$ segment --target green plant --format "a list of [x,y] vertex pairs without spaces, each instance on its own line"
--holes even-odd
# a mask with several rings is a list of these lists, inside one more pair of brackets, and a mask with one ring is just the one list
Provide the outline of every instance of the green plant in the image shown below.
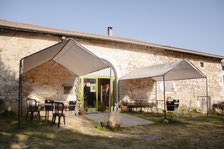
[[107,110],[107,107],[105,106],[101,106],[100,109],[103,113],[104,112]]
[[77,99],[79,103],[79,109],[83,109],[83,104],[84,106],[83,102],[84,104],[84,99],[87,98],[83,96],[82,91],[82,85],[81,87],[82,82],[81,84],[81,79],[79,79],[75,86],[76,88],[76,93]]
[[124,106],[128,106],[128,102],[127,101],[123,101],[120,103]]
[[171,112],[167,112],[167,118],[170,122],[175,120],[176,118],[176,116]]
[[184,105],[180,107],[179,106],[178,110],[184,112],[189,111],[186,109],[188,109],[186,105]]
[[6,110],[0,114],[3,116],[12,116],[16,115],[15,112]]

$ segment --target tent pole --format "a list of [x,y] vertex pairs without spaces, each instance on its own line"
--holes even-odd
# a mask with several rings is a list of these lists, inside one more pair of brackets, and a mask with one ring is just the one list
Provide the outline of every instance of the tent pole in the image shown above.
[[208,104],[209,105],[208,101],[209,103],[208,98],[208,81],[206,76],[206,92],[207,104],[207,118],[208,116],[209,108]]
[[108,65],[109,63],[110,69],[111,67],[115,75],[116,87],[116,104],[115,111],[119,110],[118,109],[119,95],[120,85],[118,84],[120,84],[118,79],[118,75],[116,70],[112,63],[105,59],[101,58],[101,59],[107,63]]
[[164,94],[164,119],[166,119],[166,106],[165,97],[166,99],[165,90],[165,76],[163,76],[163,80]]
[[156,104],[157,112],[158,110],[158,100],[157,97],[158,99],[157,94],[157,81],[155,81],[155,92]]
[[111,66],[110,68],[110,81],[109,94],[109,114],[111,111]]
[[20,61],[19,66],[19,93],[18,98],[19,96],[18,103],[18,127],[19,129],[21,125],[21,121],[22,109],[22,73],[21,68],[22,70],[22,65],[23,57]]

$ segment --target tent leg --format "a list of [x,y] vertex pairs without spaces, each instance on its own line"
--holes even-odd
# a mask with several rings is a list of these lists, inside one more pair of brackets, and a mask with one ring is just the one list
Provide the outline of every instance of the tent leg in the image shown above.
[[208,116],[209,108],[209,104],[208,101],[209,103],[208,96],[208,81],[206,76],[206,92],[207,106],[207,118]]
[[21,121],[22,109],[22,71],[21,73],[22,65],[22,61],[23,59],[20,60],[19,69],[19,93],[18,98],[19,96],[18,103],[18,127],[19,129],[21,125]]
[[117,72],[115,68],[112,64],[112,62],[111,64],[108,60],[100,58],[102,59],[102,60],[106,62],[106,63],[110,65],[110,69],[111,67],[114,73],[115,73],[116,87],[116,103],[115,112],[118,108],[119,96],[119,83],[118,76]]
[[119,104],[119,100],[120,96],[119,97],[120,93],[119,95],[120,89],[120,82],[117,77],[117,74],[116,76],[116,104],[115,108],[116,110],[114,111],[118,111]]
[[109,94],[109,114],[111,111],[111,66],[110,68],[110,81]]
[[165,90],[165,76],[163,76],[163,80],[164,94],[164,119],[166,119],[166,106],[165,97],[166,99]]
[[158,111],[158,103],[157,90],[157,81],[153,82],[155,83],[155,93],[156,103],[157,113]]

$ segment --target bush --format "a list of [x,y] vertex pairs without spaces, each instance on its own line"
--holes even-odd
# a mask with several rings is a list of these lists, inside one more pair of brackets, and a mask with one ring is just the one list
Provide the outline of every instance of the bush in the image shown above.
[[105,106],[101,106],[100,109],[103,113],[104,112],[107,110],[107,107]]
[[170,122],[175,120],[176,118],[176,116],[171,112],[167,112],[167,118]]
[[6,110],[2,113],[1,112],[1,116],[15,116],[15,112]]

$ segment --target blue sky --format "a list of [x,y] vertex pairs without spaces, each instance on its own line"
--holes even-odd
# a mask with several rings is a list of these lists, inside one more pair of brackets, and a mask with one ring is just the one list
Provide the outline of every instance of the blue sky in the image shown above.
[[112,26],[114,31],[113,34],[116,36],[121,36],[155,43],[200,51],[224,56],[224,0],[109,0],[38,0],[0,0],[0,19],[52,27],[84,32],[102,34],[107,34],[107,26]]

